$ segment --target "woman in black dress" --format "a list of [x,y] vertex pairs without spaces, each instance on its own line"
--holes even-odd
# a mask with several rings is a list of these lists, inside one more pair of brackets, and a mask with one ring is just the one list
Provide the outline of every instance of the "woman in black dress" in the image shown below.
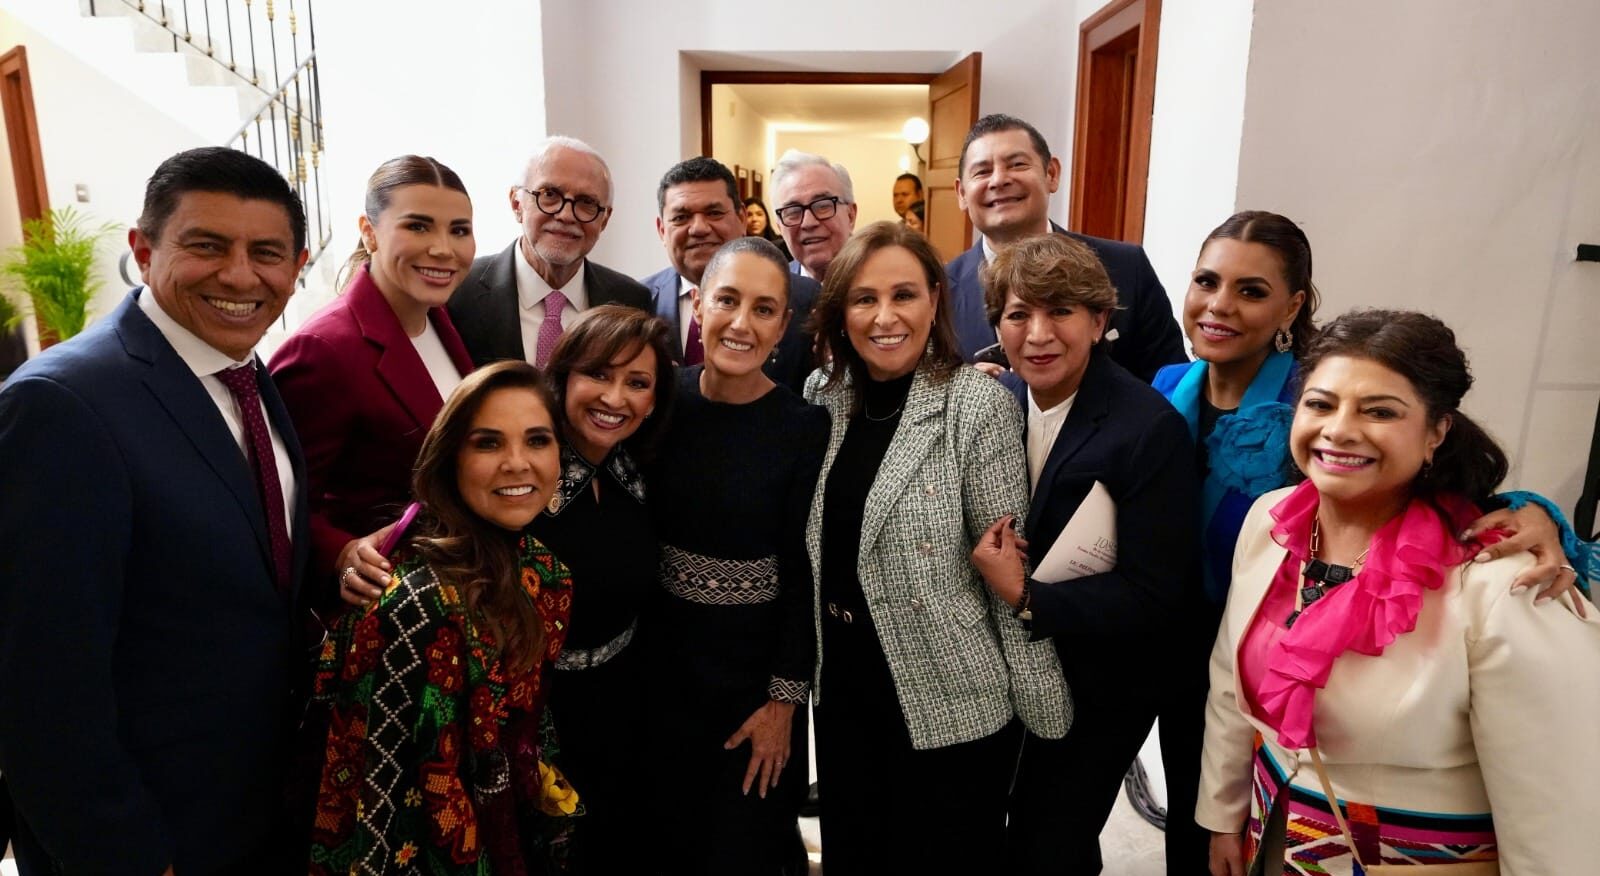
[[677,407],[650,474],[651,506],[661,547],[659,588],[647,615],[641,648],[651,668],[651,731],[674,778],[656,785],[665,792],[653,813],[663,838],[667,872],[690,874],[774,874],[801,853],[795,821],[806,788],[805,719],[814,654],[810,569],[804,546],[805,520],[827,438],[828,415],[770,379],[760,370],[789,323],[787,263],[773,245],[748,236],[726,243],[708,264],[694,304],[706,351],[704,364],[681,371]]
[[656,583],[656,538],[646,507],[640,458],[650,450],[676,390],[667,342],[669,326],[644,312],[620,305],[603,305],[587,311],[566,332],[551,355],[547,371],[562,422],[561,476],[547,508],[527,529],[557,555],[572,573],[571,621],[549,690],[549,710],[560,744],[555,761],[579,793],[585,811],[574,832],[573,871],[580,874],[628,874],[648,871],[651,850],[644,838],[651,815],[643,804],[651,772],[645,755],[643,664],[633,641],[641,608]]

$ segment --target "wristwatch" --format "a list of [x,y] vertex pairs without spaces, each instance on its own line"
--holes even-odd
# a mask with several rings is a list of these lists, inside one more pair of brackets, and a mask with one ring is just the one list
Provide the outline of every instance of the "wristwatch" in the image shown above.
[[1033,580],[1025,576],[1017,606],[1014,610],[1014,616],[1025,623],[1030,623],[1033,617],[1031,609],[1031,600]]

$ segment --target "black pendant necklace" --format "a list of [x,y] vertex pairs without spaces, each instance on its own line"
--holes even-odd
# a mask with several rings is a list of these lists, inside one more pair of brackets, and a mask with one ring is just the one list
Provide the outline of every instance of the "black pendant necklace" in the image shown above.
[[1291,628],[1304,610],[1324,596],[1334,587],[1352,580],[1356,574],[1356,568],[1362,565],[1370,550],[1370,546],[1360,554],[1350,566],[1330,563],[1316,557],[1320,549],[1320,521],[1314,517],[1310,540],[1310,560],[1306,563],[1303,571],[1304,583],[1298,591],[1296,608],[1286,617],[1285,628]]

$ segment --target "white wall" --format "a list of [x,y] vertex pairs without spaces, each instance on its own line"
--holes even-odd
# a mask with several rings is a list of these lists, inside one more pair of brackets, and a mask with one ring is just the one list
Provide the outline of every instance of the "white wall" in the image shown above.
[[[1072,4],[1051,0],[1020,0],[978,8],[967,0],[898,0],[869,4],[846,0],[822,0],[791,9],[757,6],[735,0],[685,0],[641,25],[640,5],[622,0],[570,1],[544,5],[544,39],[547,119],[551,131],[583,137],[607,155],[619,185],[616,214],[594,253],[597,260],[636,276],[654,272],[666,262],[653,228],[655,183],[666,167],[699,151],[698,71],[700,67],[939,72],[971,51],[983,51],[981,111],[1014,113],[1035,123],[1058,150],[1069,148],[1078,18]],[[767,26],[753,26],[752,17],[767,16]],[[1064,194],[1055,213],[1064,215]]]
[[1178,315],[1201,240],[1237,208],[1273,208],[1271,203],[1236,205],[1240,143],[1245,111],[1246,70],[1251,46],[1252,0],[1166,0],[1162,3],[1143,244]]
[[713,129],[713,143],[712,156],[732,170],[736,166],[762,174],[765,187],[769,182],[771,162],[767,158],[767,120],[728,85],[714,85],[712,91]]
[[899,216],[893,212],[892,193],[893,180],[901,174],[901,158],[910,157],[915,168],[915,157],[903,139],[794,131],[779,131],[776,136],[776,150],[778,155],[791,148],[826,156],[829,160],[843,165],[850,173],[858,208],[856,224],[858,228],[879,220],[899,221]]
[[1451,324],[1473,361],[1477,384],[1465,408],[1495,434],[1516,460],[1513,482],[1546,492],[1570,510],[1578,492],[1600,389],[1600,347],[1592,340],[1600,319],[1600,264],[1573,262],[1575,243],[1600,241],[1600,59],[1593,42],[1600,29],[1600,5],[1584,0],[1531,4],[1504,0],[1471,4],[1426,0],[1398,4],[1375,0],[1330,4],[1304,0],[1258,4],[1251,45],[1237,203],[1275,209],[1303,223],[1313,244],[1326,318],[1359,304],[1429,310]]

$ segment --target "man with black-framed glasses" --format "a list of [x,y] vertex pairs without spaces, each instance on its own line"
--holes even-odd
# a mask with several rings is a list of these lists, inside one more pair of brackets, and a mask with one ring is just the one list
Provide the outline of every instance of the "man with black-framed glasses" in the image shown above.
[[605,160],[590,146],[571,137],[552,136],[538,145],[521,178],[509,190],[509,203],[523,230],[520,237],[500,253],[478,258],[448,306],[451,317],[476,366],[503,359],[524,359],[542,368],[561,333],[584,309],[606,303],[618,303],[649,310],[650,291],[629,277],[587,259],[612,215],[612,181]]
[[830,162],[822,156],[791,149],[784,153],[771,173],[775,219],[794,259],[791,263],[792,271],[820,282],[824,279],[828,266],[854,230],[857,208],[848,171],[841,165]]

